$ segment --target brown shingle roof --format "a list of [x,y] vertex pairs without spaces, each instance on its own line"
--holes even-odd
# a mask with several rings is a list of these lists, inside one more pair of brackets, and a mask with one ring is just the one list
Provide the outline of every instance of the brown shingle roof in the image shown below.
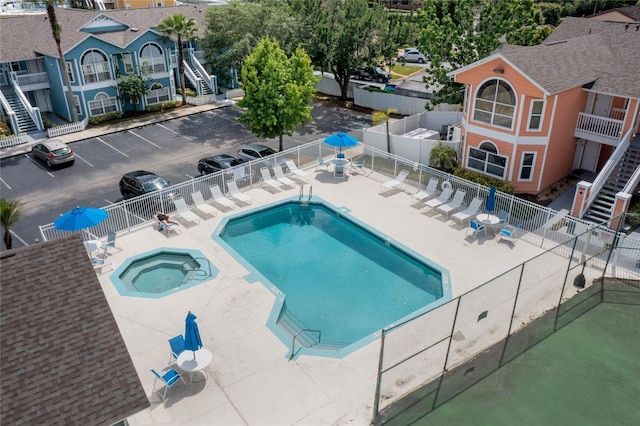
[[112,424],[148,407],[149,402],[138,377],[116,323],[79,236],[74,234],[60,239],[4,252],[0,261],[2,272],[0,279],[0,321],[1,415],[2,423],[9,425],[63,424],[107,425]]
[[[63,53],[73,47],[92,34],[79,30],[84,26],[100,15],[111,17],[115,20],[125,24],[130,28],[137,28],[138,31],[125,30],[92,35],[121,47],[125,47],[146,30],[155,26],[168,16],[179,13],[195,20],[198,28],[198,36],[203,38],[205,30],[205,16],[208,5],[183,5],[185,6],[142,9],[131,9],[102,11],[61,8],[56,8],[56,15],[62,29],[61,41]],[[53,39],[47,14],[19,16],[3,19],[0,28],[0,62],[14,61],[35,58],[39,53],[58,58],[57,48]]]

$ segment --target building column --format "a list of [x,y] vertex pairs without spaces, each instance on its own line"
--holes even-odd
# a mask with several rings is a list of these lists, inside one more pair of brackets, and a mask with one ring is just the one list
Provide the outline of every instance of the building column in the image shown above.
[[575,193],[572,207],[571,211],[571,215],[575,217],[582,218],[585,213],[588,206],[587,201],[591,193],[592,183],[585,181],[581,181],[577,184],[577,188]]
[[619,229],[620,221],[624,221],[627,212],[631,202],[632,194],[621,192],[617,192],[612,210],[612,219],[610,223],[609,228],[616,230]]

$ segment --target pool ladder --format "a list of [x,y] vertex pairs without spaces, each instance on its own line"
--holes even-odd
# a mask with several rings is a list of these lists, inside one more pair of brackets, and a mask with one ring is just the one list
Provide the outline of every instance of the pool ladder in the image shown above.
[[312,197],[312,186],[310,186],[309,192],[306,201],[304,198],[304,185],[301,185],[300,188],[299,200],[299,204],[300,208],[304,209],[308,209],[310,204],[310,201]]
[[289,358],[290,361],[294,356],[296,352],[295,351],[295,344],[298,337],[301,333],[308,333],[306,334],[312,333],[316,334],[317,332],[317,343],[320,343],[321,339],[321,331],[319,330],[307,329],[299,329],[293,337],[292,341],[291,352]]
[[197,273],[203,273],[202,276],[207,277],[212,275],[211,270],[211,266],[209,260],[203,257],[196,257],[192,260],[205,260],[207,265],[208,271],[203,269],[192,269],[188,262],[182,262],[181,266],[187,273],[184,278],[180,284],[181,285],[191,280],[193,276]]

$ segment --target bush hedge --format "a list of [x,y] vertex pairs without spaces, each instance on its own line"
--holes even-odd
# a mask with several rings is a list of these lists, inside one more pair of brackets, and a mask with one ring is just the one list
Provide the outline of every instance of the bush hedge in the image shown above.
[[119,119],[123,116],[123,113],[119,111],[115,111],[117,112],[113,112],[98,116],[92,117],[89,119],[90,124],[96,125]]
[[490,177],[480,173],[464,169],[456,168],[453,174],[458,177],[490,187],[494,185],[498,191],[509,194],[514,194],[515,192],[513,187],[511,183],[500,180],[499,179]]
[[173,109],[179,106],[181,102],[175,101],[166,101],[162,103],[150,105],[145,108],[145,111],[150,112],[162,112],[168,110]]

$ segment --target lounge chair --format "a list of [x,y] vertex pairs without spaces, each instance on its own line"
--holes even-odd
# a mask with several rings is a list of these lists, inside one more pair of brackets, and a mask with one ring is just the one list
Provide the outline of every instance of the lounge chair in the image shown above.
[[545,223],[542,227],[556,231],[562,227],[566,221],[565,217],[569,214],[569,210],[563,209],[559,211]]
[[214,202],[223,207],[227,209],[233,209],[238,206],[231,200],[225,197],[222,193],[218,185],[213,185],[209,187]]
[[456,212],[464,207],[464,199],[466,195],[466,191],[462,189],[457,189],[452,200],[448,202],[437,207],[436,210],[442,214],[446,215],[448,220],[451,214]]
[[469,236],[473,236],[474,241],[475,240],[480,232],[484,232],[486,237],[486,227],[480,224],[473,220],[470,220],[469,225],[466,232],[465,233],[465,238]]
[[295,176],[296,177],[303,181],[307,181],[309,176],[309,173],[303,170],[299,169],[293,161],[294,160],[285,160],[285,164],[286,164],[290,172],[294,174]]
[[155,218],[156,222],[158,226],[158,230],[161,231],[165,231],[167,234],[167,238],[171,232],[173,232],[177,234],[181,234],[181,229],[179,225],[173,223],[169,223],[169,225],[166,224],[162,222],[156,217]]
[[253,202],[253,198],[241,192],[238,187],[236,182],[234,180],[230,180],[226,183],[229,190],[230,196],[234,199],[240,202],[247,204],[251,204]]
[[514,244],[516,244],[515,243],[517,239],[517,232],[521,227],[520,223],[514,226],[510,225],[506,225],[497,235],[497,238],[501,239],[506,239]]
[[[186,386],[186,383],[180,374],[176,370],[172,369],[161,375],[155,370],[151,368],[151,372],[155,375],[156,379],[155,378],[152,392],[157,393],[161,398],[164,403],[168,389],[181,379]],[[158,378],[165,386],[164,392],[161,395],[160,391],[155,389]]]
[[473,216],[477,214],[481,207],[483,199],[479,197],[475,197],[471,202],[468,207],[464,210],[453,214],[451,217],[453,220],[459,222],[461,226],[464,226],[466,221]]
[[445,187],[437,198],[433,198],[429,200],[424,203],[424,207],[420,212],[424,212],[428,210],[437,208],[439,206],[448,202],[454,190],[450,187]]
[[178,215],[183,219],[188,222],[192,222],[197,224],[200,222],[200,218],[195,214],[191,212],[184,199],[185,198],[177,198],[173,200],[175,206],[177,210]]
[[283,184],[273,179],[269,170],[267,167],[262,167],[260,170],[263,181],[271,188],[276,191],[282,191],[283,189]]
[[281,167],[278,165],[274,165],[273,168],[276,180],[284,185],[292,188],[296,186],[296,183],[292,180],[286,177],[283,172]]
[[366,159],[366,157],[362,156],[364,157],[359,158],[357,162],[351,162],[350,168],[352,172],[355,172],[364,170],[364,166]]
[[405,180],[409,173],[409,170],[402,170],[394,179],[381,184],[379,193],[383,193],[396,188],[401,188]]
[[424,190],[420,190],[413,195],[412,200],[412,204],[421,203],[435,196],[437,192],[437,187],[439,183],[439,180],[435,178],[431,178]]
[[200,191],[196,191],[191,194],[196,209],[206,215],[214,216],[218,215],[217,214],[216,210],[204,200],[202,193]]

